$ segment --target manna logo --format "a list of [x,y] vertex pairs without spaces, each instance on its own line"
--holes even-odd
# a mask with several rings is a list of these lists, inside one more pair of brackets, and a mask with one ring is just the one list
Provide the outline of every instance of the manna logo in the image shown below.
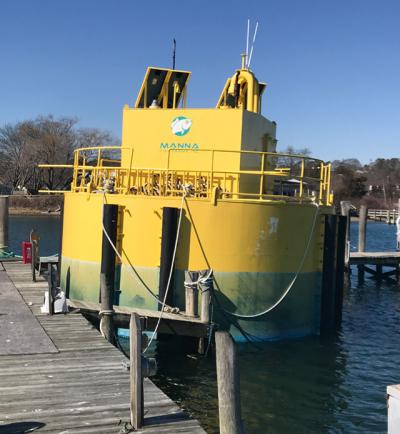
[[192,125],[192,121],[188,118],[183,116],[179,116],[175,118],[174,118],[172,122],[171,123],[171,129],[173,134],[177,136],[185,136],[190,130]]

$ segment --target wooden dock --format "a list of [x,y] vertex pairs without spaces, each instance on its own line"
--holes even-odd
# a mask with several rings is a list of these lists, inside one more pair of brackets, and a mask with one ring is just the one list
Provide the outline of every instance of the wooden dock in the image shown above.
[[[399,280],[400,264],[400,252],[395,251],[393,252],[350,252],[349,264],[358,266],[359,279],[363,279],[364,275],[364,271],[368,273],[379,281],[383,279],[395,282]],[[388,267],[392,269],[388,271],[383,271],[383,267]],[[374,270],[371,266],[376,268]]]
[[399,213],[398,209],[368,209],[368,219],[371,220],[376,221],[385,222],[389,224],[394,224],[396,223],[396,219],[399,217]]
[[[31,281],[31,268],[16,262],[3,263],[4,271],[0,271],[0,336],[2,352],[0,350],[0,434],[31,432],[68,434],[88,433],[104,434],[133,432],[123,426],[130,420],[130,382],[126,364],[127,360],[123,354],[105,340],[95,328],[80,314],[71,314],[49,316],[40,312],[44,293],[47,289],[47,283],[41,276],[36,283]],[[145,426],[135,433],[169,433],[205,434],[198,421],[192,419],[149,380],[145,378],[144,385]]]

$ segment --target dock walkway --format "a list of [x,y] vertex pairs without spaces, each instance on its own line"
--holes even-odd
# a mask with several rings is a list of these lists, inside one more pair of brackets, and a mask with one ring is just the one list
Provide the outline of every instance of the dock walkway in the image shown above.
[[[73,314],[49,316],[40,312],[40,307],[43,303],[43,295],[47,287],[47,282],[41,278],[33,284],[30,267],[17,262],[2,263],[6,271],[0,271],[0,338],[2,351],[0,351],[0,434],[14,434],[28,432],[73,434],[84,433],[109,434],[123,432],[124,423],[129,421],[130,385],[129,374],[125,367],[127,360],[123,354],[105,340],[93,326],[80,314]],[[145,427],[134,433],[168,433],[205,434],[198,421],[192,419],[149,380],[145,379],[144,385],[145,407]]]
[[[383,279],[390,282],[395,283],[399,281],[400,275],[400,252],[396,251],[390,252],[351,252],[349,258],[349,265],[357,265],[359,281],[361,282],[364,277],[364,272],[370,273],[368,274],[379,282]],[[383,267],[389,267],[390,271],[383,271]],[[371,268],[372,265],[375,269]]]

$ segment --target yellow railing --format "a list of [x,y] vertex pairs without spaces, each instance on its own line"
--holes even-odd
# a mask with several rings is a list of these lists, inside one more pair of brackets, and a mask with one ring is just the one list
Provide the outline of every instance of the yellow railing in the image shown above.
[[[168,149],[166,159],[166,168],[135,168],[133,164],[133,152],[132,148],[109,147],[97,148],[78,148],[74,154],[73,165],[39,165],[43,168],[70,168],[73,172],[71,192],[99,192],[153,196],[181,196],[185,192],[187,196],[201,199],[252,200],[311,202],[327,205],[332,203],[330,187],[331,166],[318,159],[297,155],[250,151],[200,150],[193,151]],[[110,154],[124,151],[129,157],[129,167],[117,166],[119,159]],[[241,170],[225,170],[226,160],[236,155],[235,166]],[[188,169],[176,168],[180,164],[185,167],[195,167],[194,160],[200,156],[204,157],[198,161],[205,166]]]

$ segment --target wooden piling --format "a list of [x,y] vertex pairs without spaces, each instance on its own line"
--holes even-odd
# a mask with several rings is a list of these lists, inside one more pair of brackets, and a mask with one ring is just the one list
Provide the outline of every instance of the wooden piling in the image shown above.
[[321,297],[320,333],[325,334],[330,333],[335,327],[335,304],[336,274],[336,225],[337,215],[325,215],[325,222],[324,246],[323,265],[323,269]]
[[[105,204],[103,207],[103,224],[104,228],[103,233],[102,242],[101,272],[100,277],[100,289],[101,307],[100,324],[101,332],[108,341],[115,344],[115,334],[113,320],[113,304],[114,292],[115,264],[116,254],[114,249],[107,237],[108,236],[113,244],[116,245],[117,231],[118,205],[113,205]],[[107,236],[104,232],[105,229]]]
[[210,313],[211,295],[211,291],[210,289],[206,289],[201,292],[201,312],[200,317],[202,322],[208,324],[210,321]]
[[342,201],[340,202],[341,208],[341,215],[347,217],[346,235],[345,252],[345,266],[347,270],[351,270],[349,268],[350,245],[350,223],[351,219],[350,215],[351,203],[350,201]]
[[191,285],[187,284],[189,285],[185,285],[185,311],[186,315],[193,317],[199,316],[198,315],[198,290],[197,285]]
[[338,223],[337,221],[336,254],[336,278],[335,301],[335,326],[338,327],[340,326],[342,319],[343,295],[344,288],[345,266],[345,256],[346,236],[347,218],[344,216],[337,216]]
[[139,316],[133,313],[132,312],[130,322],[130,383],[131,397],[130,401],[131,423],[135,430],[139,429],[143,426],[144,412],[143,381],[142,374],[142,339],[141,324]]
[[[365,252],[366,240],[366,234],[367,222],[368,210],[365,205],[361,205],[359,213],[358,236],[358,252]],[[358,267],[358,281],[360,285],[364,282],[364,267],[361,263]]]
[[215,335],[218,394],[219,420],[220,434],[244,434],[243,426],[241,418],[240,387],[240,377],[235,344],[229,333],[225,331],[217,331]]
[[63,226],[64,226],[63,222],[64,214],[64,200],[61,205],[60,214],[60,224],[59,243],[59,248],[58,267],[58,279],[60,283],[61,277],[61,272],[62,258],[62,254],[63,234]]
[[52,265],[50,262],[48,265],[48,300],[49,310],[48,314],[51,315],[55,314],[54,313],[54,309],[53,294],[52,296],[53,290],[52,292],[53,288],[54,284],[53,285]]
[[[200,318],[203,323],[209,324],[211,319],[210,315],[211,297],[211,288],[206,288],[201,291],[201,307]],[[200,339],[199,337],[198,352],[199,354],[204,355],[206,352],[206,338],[202,337]],[[210,329],[208,333],[212,333]]]
[[359,213],[359,221],[358,242],[358,250],[359,252],[363,252],[365,251],[366,241],[366,234],[367,222],[368,210],[366,206],[365,205],[361,205]]
[[35,282],[36,282],[36,270],[37,252],[37,241],[33,239],[32,234],[33,231],[31,231],[31,265],[32,281]]
[[[173,253],[174,251],[177,233],[177,228],[179,213],[179,208],[165,207],[163,209],[162,223],[161,246],[160,268],[159,283],[159,299],[163,300],[165,296],[171,268],[174,267],[173,260]],[[170,305],[172,303],[174,283],[174,274],[173,272],[171,279],[166,302]]]
[[376,267],[376,279],[378,283],[381,283],[382,279],[382,264],[377,264]]
[[8,233],[9,215],[9,196],[2,195],[0,198],[0,249],[7,249],[9,245]]

